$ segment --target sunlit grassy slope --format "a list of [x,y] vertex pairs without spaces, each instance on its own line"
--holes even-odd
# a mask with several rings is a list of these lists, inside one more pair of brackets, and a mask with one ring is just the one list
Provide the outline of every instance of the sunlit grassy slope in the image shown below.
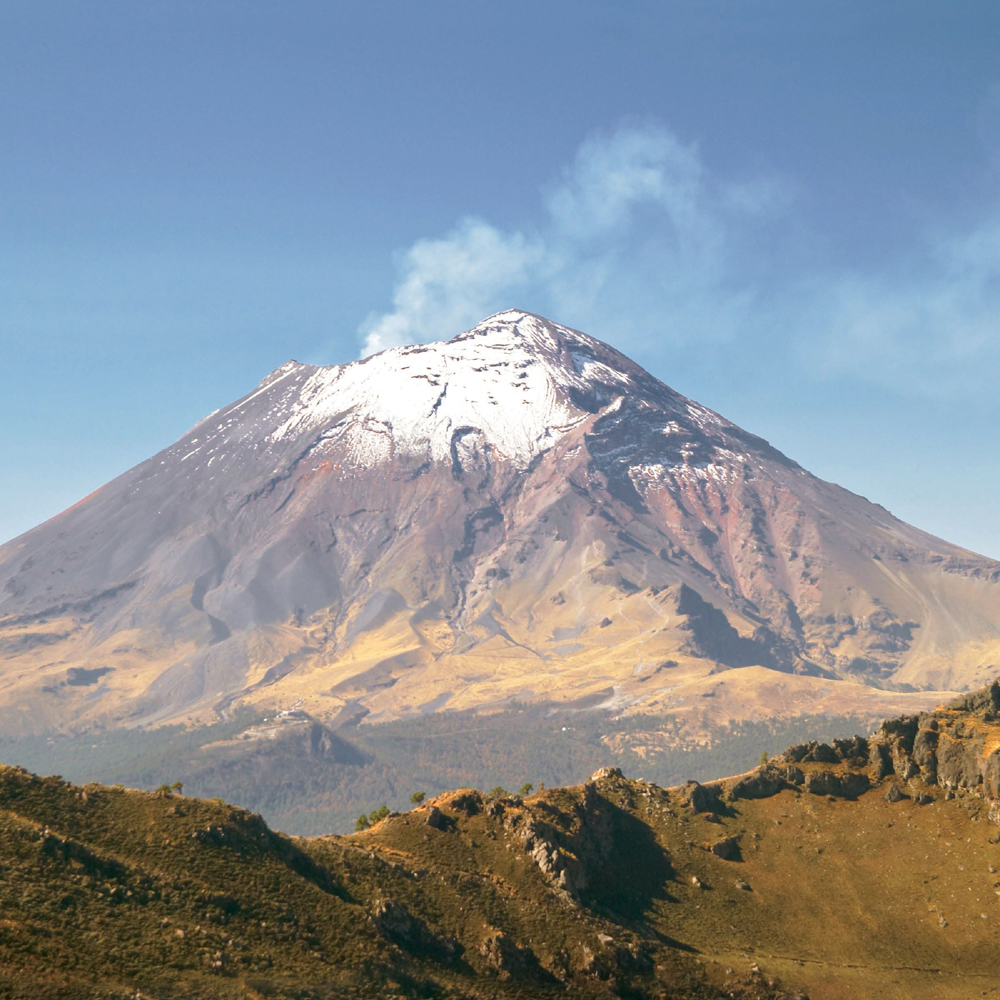
[[464,790],[446,793],[357,835],[296,839],[273,832],[253,813],[218,802],[37,778],[17,768],[0,769],[0,997],[591,997],[900,998],[969,998],[1000,989],[1000,873],[997,815],[1000,688],[994,687],[956,707],[887,723],[876,737],[796,746],[745,776],[666,789],[604,769],[582,785],[520,796]]

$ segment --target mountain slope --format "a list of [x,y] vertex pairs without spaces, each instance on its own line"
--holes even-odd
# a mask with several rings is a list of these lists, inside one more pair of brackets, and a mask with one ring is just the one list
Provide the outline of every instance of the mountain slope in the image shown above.
[[514,699],[635,711],[676,711],[696,725],[737,717],[852,709],[860,702],[890,711],[904,706],[888,688],[964,689],[989,677],[1000,654],[1000,566],[912,528],[864,499],[815,478],[763,441],[673,391],[612,348],[592,338],[527,313],[508,311],[445,343],[396,349],[341,367],[284,364],[241,400],[209,416],[171,447],[131,470],[56,518],[0,548],[0,722],[10,734],[106,725],[211,720],[243,703],[267,710],[297,704],[325,722],[378,721],[447,709],[491,708]]
[[467,789],[445,794],[404,814],[393,813],[357,836],[294,839],[272,832],[259,817],[224,803],[38,778],[20,769],[0,767],[0,997],[126,998],[346,997],[539,998],[551,996],[771,1000],[849,1000],[878,995],[916,1000],[960,1000],[994,991],[1000,982],[997,951],[1000,788],[1000,683],[935,711],[888,721],[872,736],[797,745],[746,775],[665,789],[604,768],[578,787],[551,789],[527,796]]

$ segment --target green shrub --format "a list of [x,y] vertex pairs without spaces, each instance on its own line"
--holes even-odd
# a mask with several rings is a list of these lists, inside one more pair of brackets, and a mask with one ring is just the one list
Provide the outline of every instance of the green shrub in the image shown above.
[[410,802],[415,805],[422,803],[425,798],[426,793],[422,791],[418,791],[413,793],[410,798]]
[[371,812],[368,817],[369,824],[374,825],[389,815],[390,809],[383,803],[379,808]]
[[361,813],[355,823],[355,832],[360,832],[369,828],[370,824],[367,816],[363,813]]
[[526,796],[530,794],[533,790],[534,786],[531,782],[525,782],[521,787],[518,794],[522,796]]

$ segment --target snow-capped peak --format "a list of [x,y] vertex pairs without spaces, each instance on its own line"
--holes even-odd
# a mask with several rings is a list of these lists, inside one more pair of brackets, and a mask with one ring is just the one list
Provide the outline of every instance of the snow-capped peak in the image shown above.
[[599,341],[524,311],[508,310],[492,316],[450,341],[394,348],[350,364],[317,368],[301,385],[270,439],[274,441],[321,432],[326,440],[340,442],[359,464],[370,465],[402,453],[437,461],[448,460],[456,432],[478,432],[498,456],[523,467],[589,415],[574,399],[577,393],[591,393],[598,386],[607,400],[627,390],[631,375],[610,363],[619,356]]
[[458,344],[467,342],[491,348],[513,347],[546,355],[553,366],[575,369],[578,375],[582,364],[596,362],[600,356],[607,360],[613,358],[620,365],[605,365],[603,374],[612,379],[629,381],[624,368],[632,365],[630,361],[597,339],[534,314],[514,309],[509,309],[490,316],[471,329],[454,337],[448,344]]

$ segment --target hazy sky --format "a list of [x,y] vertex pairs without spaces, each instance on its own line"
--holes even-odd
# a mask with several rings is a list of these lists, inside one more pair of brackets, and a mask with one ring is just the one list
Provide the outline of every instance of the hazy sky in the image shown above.
[[909,522],[1000,558],[1000,458],[1000,8],[993,2],[611,2],[369,3],[232,0],[4,0],[0,16],[0,541],[30,528],[175,439],[206,413],[239,397],[285,359],[338,364],[388,344],[447,337],[508,305],[536,311],[610,341],[671,385],[767,439],[814,472],[878,501]]

